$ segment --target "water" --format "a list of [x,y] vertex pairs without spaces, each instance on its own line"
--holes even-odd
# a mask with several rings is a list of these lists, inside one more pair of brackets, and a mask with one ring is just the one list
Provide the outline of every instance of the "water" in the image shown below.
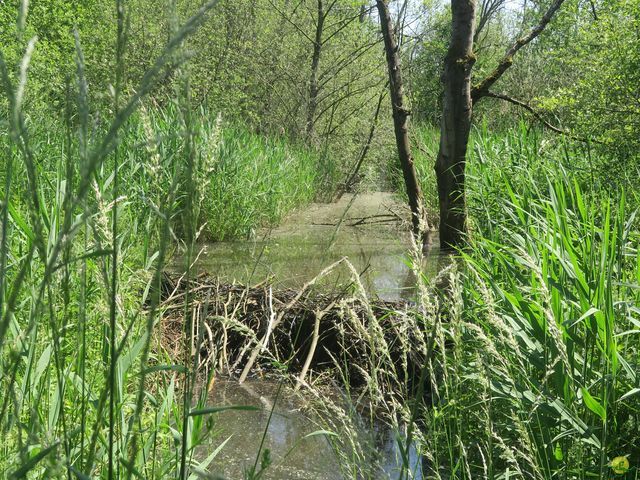
[[[314,204],[291,216],[278,228],[257,233],[255,239],[202,245],[194,267],[198,272],[246,284],[254,284],[269,278],[276,287],[300,287],[333,262],[346,256],[360,274],[360,280],[369,294],[388,301],[414,298],[416,281],[413,270],[409,265],[411,242],[407,227],[408,210],[392,194],[379,192],[355,197],[346,195],[335,204]],[[277,386],[266,381],[254,380],[241,385],[228,380],[216,383],[209,400],[211,405],[254,405],[260,407],[259,411],[226,411],[216,415],[215,430],[217,434],[201,453],[201,458],[205,458],[225,440],[229,439],[212,464],[209,472],[231,479],[242,479],[246,470],[254,464],[266,428],[265,447],[269,449],[272,464],[261,478],[285,480],[303,479],[330,480],[345,478],[339,470],[337,457],[328,440],[322,436],[304,437],[318,430],[321,423],[305,414],[299,396],[283,395],[278,399],[270,422],[269,413],[276,398]],[[371,479],[399,478],[398,448],[395,434],[379,425],[374,432],[366,431],[362,436],[371,447]],[[443,264],[437,244],[425,252],[422,268],[427,276],[433,276]],[[352,280],[347,266],[341,266],[321,281],[324,288],[334,289]],[[419,471],[420,459],[413,449],[409,454],[412,471]],[[184,265],[184,259],[177,258],[174,268],[179,269]]]
[[[283,387],[278,397],[278,383],[262,380],[248,381],[241,385],[234,381],[220,380],[215,383],[209,399],[210,404],[218,406],[237,405],[250,405],[260,408],[256,411],[228,410],[215,415],[214,435],[208,445],[204,445],[199,456],[204,459],[223,442],[229,439],[208,468],[209,473],[231,480],[242,479],[246,470],[254,465],[265,430],[266,434],[263,449],[268,449],[272,463],[261,478],[277,480],[298,480],[303,479],[326,480],[339,480],[351,477],[340,472],[337,456],[325,435],[309,435],[320,430],[321,419],[312,419],[306,410],[301,396],[293,395],[289,387]],[[400,466],[398,450],[395,434],[383,427],[378,427],[375,432],[360,432],[371,438],[378,457],[375,462],[371,459],[371,478],[379,479],[398,478]],[[420,468],[420,460],[413,449],[410,453],[410,464],[414,472]],[[272,408],[274,412],[269,422],[269,416]]]
[[[409,233],[399,219],[406,218],[406,207],[398,202],[391,193],[378,192],[354,197],[346,194],[339,202],[332,204],[315,204],[293,215],[278,228],[261,232],[252,240],[213,243],[202,245],[195,267],[198,272],[218,276],[225,280],[253,284],[271,277],[276,286],[299,287],[345,255],[361,275],[361,280],[368,293],[388,301],[413,298],[416,282],[415,275],[409,264],[411,256]],[[426,250],[422,267],[428,277],[437,273],[441,259],[438,244]],[[346,266],[341,266],[323,280],[324,287],[336,287],[350,281],[351,275]],[[177,258],[175,268],[184,265],[184,259]],[[341,227],[335,226],[342,220]]]

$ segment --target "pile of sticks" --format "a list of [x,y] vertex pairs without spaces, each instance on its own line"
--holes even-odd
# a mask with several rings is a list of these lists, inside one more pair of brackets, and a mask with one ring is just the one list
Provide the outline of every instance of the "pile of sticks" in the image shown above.
[[190,339],[191,353],[198,358],[199,367],[239,378],[240,382],[261,371],[281,367],[296,375],[302,383],[310,371],[320,371],[339,364],[348,366],[354,379],[367,368],[365,364],[375,344],[373,326],[378,329],[377,337],[388,345],[399,345],[398,340],[408,335],[402,329],[401,317],[409,314],[410,305],[405,302],[370,301],[358,287],[359,283],[339,292],[329,293],[313,288],[318,279],[346,260],[342,259],[326,269],[300,289],[275,289],[267,282],[252,286],[224,283],[214,277],[202,275],[188,281],[184,277],[165,275],[163,283],[162,316],[162,344],[177,357],[185,348],[185,338]]

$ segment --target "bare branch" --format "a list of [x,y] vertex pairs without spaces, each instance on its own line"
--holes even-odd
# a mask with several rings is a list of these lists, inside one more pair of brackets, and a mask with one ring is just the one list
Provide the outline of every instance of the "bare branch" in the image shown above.
[[482,0],[480,9],[480,13],[476,28],[474,35],[474,43],[477,43],[480,35],[484,28],[495,14],[504,6],[505,0]]
[[489,90],[511,66],[513,62],[513,57],[520,49],[528,44],[536,38],[546,27],[555,14],[564,2],[564,0],[554,0],[552,4],[536,26],[525,36],[520,38],[509,48],[492,73],[478,84],[472,88],[471,95],[474,103],[488,94]]
[[530,113],[547,128],[555,133],[567,136],[568,138],[587,143],[606,144],[600,141],[576,136],[569,132],[553,125],[544,118],[541,113],[536,110],[528,104],[524,102],[504,94],[493,93],[489,91],[483,96],[499,99],[518,106],[526,110]]
[[341,187],[338,193],[338,198],[351,187],[359,172],[369,150],[374,136],[376,127],[378,123],[378,119],[383,100],[387,93],[388,82],[384,87],[379,96],[376,109],[371,124],[368,138],[363,148],[353,171],[349,177]]
[[[327,30],[330,30],[337,25],[337,29],[327,36],[322,42],[323,45],[327,43],[331,39],[338,34],[356,20],[360,18],[361,13],[359,11],[357,14],[346,19],[340,20],[327,27]],[[373,7],[371,7],[367,10],[370,12]]]
[[303,29],[290,19],[288,15],[284,12],[280,11],[277,7],[273,2],[274,1],[269,0],[271,7],[288,23],[292,26],[302,35],[309,41],[314,44],[314,39],[311,38]]

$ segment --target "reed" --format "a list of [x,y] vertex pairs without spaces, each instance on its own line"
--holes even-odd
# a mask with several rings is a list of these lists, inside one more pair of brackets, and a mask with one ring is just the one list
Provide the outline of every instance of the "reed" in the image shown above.
[[[342,434],[332,441],[347,477],[379,478],[371,442],[361,440],[377,429],[373,416],[362,428],[362,412],[374,412],[397,430],[400,478],[580,478],[638,478],[639,445],[637,408],[639,367],[637,353],[640,346],[638,252],[640,236],[636,214],[637,195],[622,178],[617,191],[594,179],[584,146],[572,145],[521,128],[498,135],[475,131],[468,195],[472,227],[467,248],[454,257],[437,279],[420,278],[423,287],[416,312],[396,319],[396,328],[421,332],[421,336],[406,335],[403,350],[407,358],[422,358],[419,389],[409,389],[406,380],[391,368],[384,341],[372,341],[360,368],[368,374],[365,389],[337,401],[328,401],[321,382],[310,390],[317,392],[319,417],[328,420],[324,426]],[[334,362],[348,393],[352,391],[346,362],[337,357]],[[631,465],[626,473],[614,468],[613,460],[624,456]],[[421,453],[422,463],[418,467],[408,453],[412,448]]]
[[[184,248],[187,285],[197,242],[252,236],[259,228],[279,223],[288,212],[330,192],[338,165],[317,151],[277,138],[264,138],[211,112],[196,109],[189,98],[189,72],[181,45],[215,8],[215,0],[181,23],[174,13],[172,37],[134,91],[126,91],[115,81],[112,113],[98,112],[90,104],[81,42],[76,34],[76,76],[67,89],[64,112],[55,115],[30,103],[29,65],[38,41],[27,42],[21,63],[14,69],[0,53],[1,108],[0,127],[0,352],[0,470],[9,478],[194,478],[205,475],[219,448],[203,459],[195,455],[220,407],[207,405],[206,391],[196,381],[208,309],[191,319],[193,293],[183,298],[184,322],[178,354],[170,355],[159,334],[164,267],[176,245]],[[639,199],[633,175],[617,180],[603,173],[604,153],[520,126],[492,135],[482,125],[473,134],[468,177],[469,243],[434,280],[420,275],[417,302],[411,310],[379,313],[352,270],[351,302],[336,300],[331,307],[342,315],[336,335],[345,352],[359,339],[360,361],[334,354],[332,374],[306,371],[295,380],[285,371],[283,378],[297,382],[323,420],[318,432],[329,437],[346,478],[380,478],[373,432],[381,419],[396,430],[401,480],[416,477],[458,479],[639,478],[639,451],[640,237],[635,209]],[[435,183],[431,166],[437,145],[437,131],[418,130],[416,162],[425,187],[427,207],[435,209]],[[169,67],[177,72],[176,97],[161,109],[147,99]],[[121,3],[116,66],[122,76],[127,30],[125,2]],[[270,459],[264,456],[246,475],[255,478],[268,475]],[[616,473],[610,461],[627,455],[630,471]],[[249,345],[268,360],[284,360],[255,348],[255,331]],[[28,2],[24,1],[19,25],[24,28]],[[414,249],[412,263],[420,266],[421,249]],[[342,396],[325,394],[339,382]]]
[[[30,110],[28,68],[37,40],[30,40],[17,73],[12,71],[0,51],[0,78],[4,94],[1,148],[4,156],[0,175],[4,186],[0,208],[0,386],[3,392],[0,402],[0,426],[5,440],[0,448],[0,470],[9,478],[169,478],[187,478],[199,464],[191,454],[204,434],[202,416],[188,401],[179,401],[179,395],[189,398],[179,373],[191,368],[173,364],[160,346],[153,343],[158,316],[158,289],[169,246],[173,244],[181,197],[197,198],[194,183],[185,182],[188,150],[175,150],[173,156],[162,156],[165,144],[181,145],[181,139],[196,135],[196,129],[176,116],[168,119],[176,129],[170,140],[158,138],[159,131],[151,124],[142,137],[137,110],[168,69],[184,64],[181,44],[206,18],[217,2],[209,2],[193,17],[177,25],[164,50],[132,93],[124,92],[118,80],[113,84],[114,114],[97,125],[98,112],[89,105],[82,47],[76,34],[76,80],[68,89],[65,114],[57,117],[38,110]],[[118,2],[117,78],[121,78],[127,33],[126,12],[123,2]],[[29,6],[24,1],[21,11],[25,17]]]

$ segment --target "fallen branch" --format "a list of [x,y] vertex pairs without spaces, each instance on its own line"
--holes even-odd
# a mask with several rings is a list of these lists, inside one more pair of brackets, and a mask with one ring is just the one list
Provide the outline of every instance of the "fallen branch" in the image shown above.
[[[384,223],[393,222],[402,222],[405,220],[395,212],[391,214],[381,214],[362,217],[353,217],[345,220],[352,222],[345,225],[349,226],[358,226],[368,224]],[[317,222],[313,222],[312,225],[315,226],[337,226],[342,224],[342,222],[334,223]],[[373,220],[378,219],[380,220]]]
[[306,359],[302,369],[298,377],[298,382],[296,386],[296,389],[304,384],[304,379],[308,370],[311,365],[317,346],[320,335],[320,323],[325,314],[332,309],[335,305],[335,301],[323,310],[315,312],[315,319],[313,335],[311,345]]
[[[325,276],[343,262],[349,261],[344,257],[322,270],[318,275],[306,283],[298,293],[285,307],[279,314],[275,321],[272,322],[272,329],[275,329],[281,322],[284,316],[285,312],[298,302],[307,289],[313,285],[321,278]],[[268,339],[267,334],[253,350],[239,378],[239,383],[241,384],[245,381],[248,374],[255,362],[259,353],[261,352]]]

